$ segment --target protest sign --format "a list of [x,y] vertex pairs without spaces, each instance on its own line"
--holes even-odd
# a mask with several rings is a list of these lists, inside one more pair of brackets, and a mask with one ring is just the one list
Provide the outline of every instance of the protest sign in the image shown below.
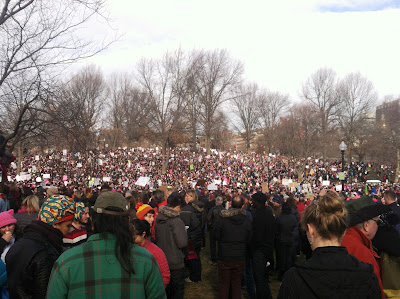
[[149,182],[150,178],[151,177],[146,177],[142,176],[136,181],[135,185],[136,185],[140,186],[145,187],[148,182]]
[[214,190],[218,190],[218,186],[215,184],[211,184],[207,186],[207,190],[211,190],[209,191]]

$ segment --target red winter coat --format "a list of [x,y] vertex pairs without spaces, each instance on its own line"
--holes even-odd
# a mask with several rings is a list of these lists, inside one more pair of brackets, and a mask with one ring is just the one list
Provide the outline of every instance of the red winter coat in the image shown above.
[[164,284],[165,288],[168,284],[170,280],[170,271],[166,257],[163,251],[156,245],[148,240],[146,240],[142,247],[146,248],[154,257],[156,260],[159,266]]
[[382,299],[386,298],[385,297],[383,292],[382,279],[382,268],[381,259],[378,255],[373,249],[371,240],[359,229],[354,226],[348,229],[345,234],[341,242],[342,246],[346,247],[349,254],[353,255],[362,262],[371,264],[374,268],[374,272],[377,276],[381,292]]

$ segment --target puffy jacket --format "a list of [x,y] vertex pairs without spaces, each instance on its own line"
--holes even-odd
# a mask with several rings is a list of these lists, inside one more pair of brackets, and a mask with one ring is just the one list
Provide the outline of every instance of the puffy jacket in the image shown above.
[[231,261],[244,260],[247,252],[248,244],[250,243],[252,235],[252,229],[250,221],[243,210],[232,208],[231,209],[222,211],[221,216],[215,225],[214,232],[214,236],[218,243],[218,259],[222,260]]
[[165,254],[167,259],[170,270],[175,270],[184,268],[184,255],[183,250],[188,244],[188,240],[185,225],[179,216],[179,212],[168,206],[161,206],[157,217],[155,221],[155,242],[162,250]]
[[6,257],[6,263],[10,298],[45,298],[48,282],[53,265],[62,252],[62,232],[47,224],[36,220],[25,228],[23,237],[11,247]]
[[330,247],[319,247],[314,250],[311,258],[303,264],[297,264],[286,273],[284,277],[279,291],[278,298],[289,298],[293,299],[298,298],[335,298],[339,299],[343,298],[362,299],[379,299],[381,295],[377,278],[373,271],[373,267],[369,264],[363,263],[347,252],[346,248],[339,246],[332,246]]

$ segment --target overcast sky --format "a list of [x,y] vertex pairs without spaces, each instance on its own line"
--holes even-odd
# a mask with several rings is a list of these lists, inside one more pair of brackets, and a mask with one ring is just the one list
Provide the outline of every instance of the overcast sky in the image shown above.
[[[113,20],[112,26],[118,29],[123,36],[107,50],[86,62],[95,64],[101,67],[106,76],[114,72],[131,72],[140,57],[159,57],[168,50],[174,50],[180,47],[187,50],[224,48],[228,49],[232,57],[240,60],[244,63],[246,80],[273,91],[289,94],[292,101],[300,101],[299,92],[304,81],[320,67],[330,67],[341,77],[348,73],[358,71],[373,83],[381,99],[386,95],[400,96],[400,0],[273,0],[254,1],[214,0],[175,0],[145,1],[107,0],[110,16]],[[107,29],[99,27],[95,29],[98,37],[107,34]]]

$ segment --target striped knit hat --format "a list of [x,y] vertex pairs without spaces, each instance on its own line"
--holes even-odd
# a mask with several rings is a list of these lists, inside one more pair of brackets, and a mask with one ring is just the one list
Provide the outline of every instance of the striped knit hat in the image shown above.
[[72,199],[66,196],[62,195],[54,195],[45,201],[42,206],[39,212],[38,216],[39,220],[50,225],[55,224],[73,219],[75,214],[75,204]]
[[74,220],[76,221],[80,221],[81,218],[83,213],[84,213],[85,209],[85,207],[84,203],[80,202],[76,202],[75,205],[76,210],[75,213]]

